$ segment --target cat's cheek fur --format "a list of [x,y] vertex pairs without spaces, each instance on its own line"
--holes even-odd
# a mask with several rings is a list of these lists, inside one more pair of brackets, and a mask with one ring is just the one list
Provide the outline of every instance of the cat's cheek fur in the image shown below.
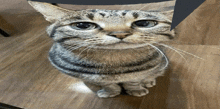
[[[96,94],[100,97],[113,97],[120,94],[121,90],[119,83],[122,85],[128,94],[139,97],[147,94],[148,92],[147,88],[155,85],[155,78],[163,75],[164,71],[168,64],[168,60],[166,57],[164,52],[161,47],[155,45],[151,45],[147,43],[147,40],[162,41],[166,40],[171,40],[173,32],[168,31],[171,23],[170,17],[173,12],[167,12],[163,13],[132,10],[84,10],[73,11],[61,8],[47,3],[28,1],[30,5],[34,7],[39,12],[43,14],[46,19],[53,24],[47,28],[47,32],[55,41],[49,53],[49,59],[52,65],[54,66],[62,72],[69,75],[83,80],[92,84],[100,85],[103,89]],[[112,49],[111,47],[115,46],[114,44],[121,41],[121,39],[116,38],[117,35],[107,36],[108,32],[126,32],[132,32],[133,35],[124,37],[124,41],[136,43],[142,47],[136,47],[135,44],[130,46],[123,43],[117,44],[120,46],[124,44],[128,49]],[[101,23],[96,24],[102,27],[91,30],[75,30],[70,27],[72,20],[77,21],[91,21],[92,23],[99,22],[103,22]],[[160,23],[150,28],[132,28],[132,23],[141,19],[158,21]],[[106,45],[111,49],[94,49],[90,51],[86,49],[91,44],[101,44]],[[75,50],[64,47],[61,43],[69,40],[69,44],[80,46],[87,45],[80,48],[80,47]],[[150,46],[142,46],[139,42],[144,42],[143,41]]]

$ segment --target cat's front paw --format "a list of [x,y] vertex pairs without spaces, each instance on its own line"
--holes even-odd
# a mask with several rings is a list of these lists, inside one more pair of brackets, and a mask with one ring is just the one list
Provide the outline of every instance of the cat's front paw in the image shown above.
[[102,85],[102,89],[97,92],[98,97],[103,98],[114,97],[120,94],[121,92],[121,87],[119,85],[115,84],[111,84],[103,86]]
[[111,92],[104,90],[106,89],[102,89],[97,92],[98,97],[103,98],[114,97],[120,94],[120,92]]
[[128,93],[130,95],[140,97],[147,95],[149,93],[148,89],[141,89],[139,90],[127,90],[126,93]]
[[141,84],[143,87],[147,87],[148,88],[152,87],[156,85],[156,79],[146,79],[142,81]]

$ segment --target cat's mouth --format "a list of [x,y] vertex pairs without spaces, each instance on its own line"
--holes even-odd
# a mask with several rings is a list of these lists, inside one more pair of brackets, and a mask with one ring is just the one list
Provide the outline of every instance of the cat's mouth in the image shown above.
[[103,49],[130,49],[144,47],[150,45],[147,43],[134,43],[122,41],[114,43],[111,44],[103,45],[98,46],[98,48]]

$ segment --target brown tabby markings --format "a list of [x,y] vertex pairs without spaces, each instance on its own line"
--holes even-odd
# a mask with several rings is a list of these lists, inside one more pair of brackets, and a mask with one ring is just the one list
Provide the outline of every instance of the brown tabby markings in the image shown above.
[[[53,23],[47,29],[47,33],[54,39],[54,43],[50,51],[49,56],[52,65],[64,73],[81,79],[84,81],[101,86],[104,88],[97,92],[98,97],[113,97],[120,94],[121,88],[118,84],[120,82],[128,94],[136,96],[145,96],[148,92],[147,88],[156,85],[155,78],[163,75],[165,67],[167,67],[168,61],[163,52],[163,48],[161,46],[154,44],[164,41],[169,41],[174,38],[174,31],[169,31],[171,20],[166,16],[173,13],[171,12],[152,12],[132,10],[91,10],[71,11],[45,3],[29,1],[30,4],[37,10],[44,15],[45,19]],[[76,25],[78,22],[85,23],[85,22],[90,24],[91,29],[87,30],[79,29]],[[144,20],[148,21],[150,27],[138,27],[135,22]]]
[[133,16],[135,19],[138,18],[139,14],[138,16],[138,13],[134,12],[133,15]]
[[87,17],[92,20],[93,20],[94,16],[93,14],[88,14]]

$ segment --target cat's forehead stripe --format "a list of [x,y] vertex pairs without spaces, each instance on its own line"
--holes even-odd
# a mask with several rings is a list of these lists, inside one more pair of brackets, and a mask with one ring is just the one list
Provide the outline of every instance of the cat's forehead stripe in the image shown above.
[[170,22],[162,17],[159,17],[162,15],[153,12],[141,11],[133,10],[135,11],[129,10],[118,10],[116,13],[116,10],[85,10],[83,11],[79,11],[78,14],[73,14],[65,17],[61,19],[63,21],[70,22],[78,20],[89,20],[87,19],[94,21],[106,21],[110,22],[112,21],[116,22],[120,20],[125,21],[125,20],[130,22],[129,19],[132,21],[132,20],[139,19],[148,19],[164,21]]
[[100,15],[104,17],[106,14],[104,13],[99,13]]
[[139,16],[137,12],[136,12],[132,13],[132,14],[135,19],[139,17],[137,16]]
[[75,16],[75,17],[72,18],[78,20],[79,20],[83,19],[79,16]]
[[[124,16],[130,11],[124,10],[90,10],[90,13],[91,11],[94,15],[98,14],[104,17],[115,16]],[[137,17],[136,14],[135,17]]]
[[94,16],[94,14],[90,13],[86,15],[89,19],[93,20]]
[[123,12],[122,15],[123,16],[125,16],[127,12]]

